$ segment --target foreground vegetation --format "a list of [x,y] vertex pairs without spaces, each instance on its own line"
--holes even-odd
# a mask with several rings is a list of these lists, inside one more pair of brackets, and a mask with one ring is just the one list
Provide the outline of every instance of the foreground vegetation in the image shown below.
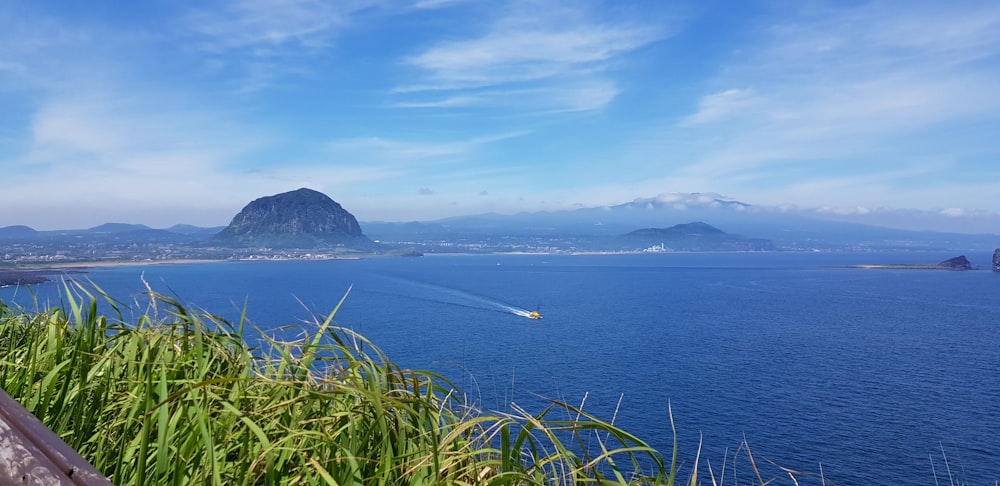
[[[0,303],[0,386],[117,485],[404,484],[528,485],[585,484],[699,484],[766,485],[781,477],[797,485],[804,479],[831,485],[822,474],[793,471],[773,464],[774,475],[766,481],[745,440],[715,471],[706,460],[706,473],[699,479],[700,445],[682,480],[679,476],[676,435],[669,459],[632,434],[573,405],[552,400],[545,410],[533,414],[512,405],[512,413],[488,413],[468,404],[459,390],[437,373],[399,368],[362,336],[333,324],[337,309],[311,323],[282,328],[280,334],[298,336],[293,342],[269,338],[244,316],[234,323],[190,308],[175,299],[151,291],[145,310],[122,305],[96,287],[64,282],[62,306],[29,310]],[[263,347],[249,347],[243,338],[245,332],[262,336]],[[738,461],[747,481],[736,476]]]
[[668,465],[662,456],[635,436],[572,405],[555,402],[539,413],[488,414],[467,405],[453,385],[434,373],[399,368],[361,336],[333,324],[333,313],[303,328],[294,343],[267,339],[265,349],[250,348],[240,337],[254,326],[244,318],[236,323],[191,310],[174,299],[151,292],[149,307],[128,323],[122,315],[129,311],[97,289],[66,283],[63,307],[29,311],[0,304],[0,385],[116,484],[579,484],[675,484],[676,454]]

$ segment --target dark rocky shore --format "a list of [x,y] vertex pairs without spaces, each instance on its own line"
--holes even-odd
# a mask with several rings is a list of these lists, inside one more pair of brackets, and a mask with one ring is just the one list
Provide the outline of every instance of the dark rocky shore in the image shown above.
[[34,270],[0,270],[0,287],[19,285],[28,285],[42,283],[51,281],[46,275],[52,272]]

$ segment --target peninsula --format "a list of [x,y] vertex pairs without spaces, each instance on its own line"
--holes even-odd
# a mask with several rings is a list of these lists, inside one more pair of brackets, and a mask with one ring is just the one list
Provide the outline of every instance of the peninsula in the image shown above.
[[940,262],[936,264],[865,264],[851,265],[852,268],[881,269],[905,269],[928,270],[955,270],[962,271],[975,269],[969,260],[963,255]]
[[0,287],[14,286],[19,285],[28,285],[47,282],[50,279],[45,275],[49,272],[38,270],[8,270],[0,269]]

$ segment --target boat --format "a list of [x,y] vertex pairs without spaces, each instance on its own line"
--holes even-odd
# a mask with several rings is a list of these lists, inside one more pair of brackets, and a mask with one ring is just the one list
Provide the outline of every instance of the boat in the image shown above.
[[538,320],[542,318],[542,317],[538,311],[532,311],[528,314],[527,318],[528,317],[531,319]]

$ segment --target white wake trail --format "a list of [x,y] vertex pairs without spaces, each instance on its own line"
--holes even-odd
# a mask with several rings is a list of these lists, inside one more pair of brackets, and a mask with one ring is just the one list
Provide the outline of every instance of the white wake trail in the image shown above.
[[[443,286],[396,277],[388,277],[395,280],[430,289],[479,304],[484,310],[493,310],[501,312],[508,313],[523,317],[531,317],[531,311],[506,303],[467,292],[461,290]],[[441,303],[454,303],[442,300]]]

